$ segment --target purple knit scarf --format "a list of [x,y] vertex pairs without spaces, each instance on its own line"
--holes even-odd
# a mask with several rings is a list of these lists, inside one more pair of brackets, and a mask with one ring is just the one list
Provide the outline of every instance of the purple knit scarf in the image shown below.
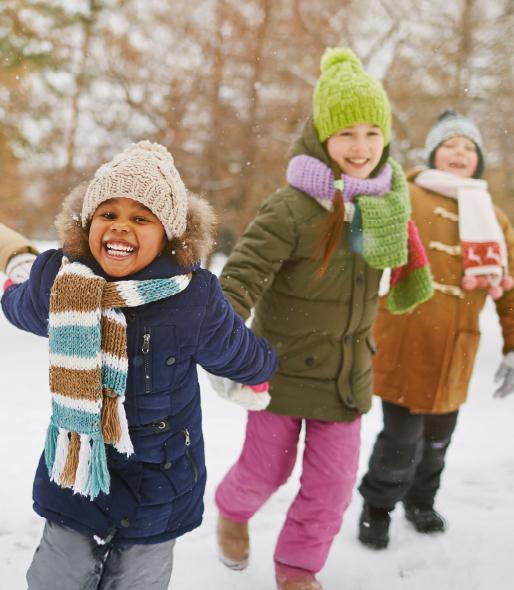
[[290,185],[306,193],[320,201],[324,202],[332,200],[337,189],[341,190],[344,202],[350,202],[358,195],[375,196],[380,196],[388,192],[391,188],[392,170],[390,165],[386,164],[375,178],[361,179],[344,174],[341,175],[341,179],[336,181],[332,169],[317,158],[305,155],[301,155],[291,158],[287,170],[287,180]]

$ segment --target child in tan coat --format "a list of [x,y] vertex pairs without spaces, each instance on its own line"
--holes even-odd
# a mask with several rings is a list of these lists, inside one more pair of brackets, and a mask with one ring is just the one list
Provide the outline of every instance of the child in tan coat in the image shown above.
[[429,258],[433,276],[434,296],[410,314],[392,316],[381,301],[374,331],[378,351],[374,359],[374,393],[383,399],[384,427],[377,439],[359,490],[365,500],[360,522],[359,538],[362,543],[376,549],[385,548],[389,541],[390,512],[399,501],[403,502],[407,519],[422,533],[442,532],[445,528],[445,519],[434,510],[434,499],[439,488],[445,457],[456,423],[460,405],[465,402],[480,337],[479,315],[489,293],[494,298],[503,333],[504,356],[496,375],[500,385],[494,396],[502,397],[514,391],[514,292],[509,272],[514,256],[514,231],[505,214],[493,206],[486,181],[480,179],[484,168],[481,137],[478,128],[467,118],[451,111],[444,113],[428,134],[426,145],[429,169],[417,169],[408,174],[412,213]]

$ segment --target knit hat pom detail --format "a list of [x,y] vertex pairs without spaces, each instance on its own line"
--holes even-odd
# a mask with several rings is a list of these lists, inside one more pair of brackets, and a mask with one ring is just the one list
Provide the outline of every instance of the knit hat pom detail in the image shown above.
[[443,120],[454,118],[458,116],[457,112],[453,110],[449,109],[446,109],[440,114],[437,120],[440,121],[445,121]]
[[351,49],[347,48],[327,48],[324,53],[321,59],[321,63],[320,67],[321,73],[325,73],[330,68],[336,65],[342,64],[346,62],[351,66],[354,71],[360,71],[363,69],[361,61],[359,59]]
[[173,161],[173,158],[171,154],[165,147],[160,144],[152,142],[148,140],[143,140],[129,147],[129,149],[133,148],[146,150],[150,152],[155,152],[155,154],[159,154]]

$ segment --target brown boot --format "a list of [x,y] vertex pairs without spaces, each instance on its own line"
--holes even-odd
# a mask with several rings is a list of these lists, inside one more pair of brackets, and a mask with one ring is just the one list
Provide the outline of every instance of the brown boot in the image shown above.
[[275,570],[277,586],[277,590],[323,590],[313,573],[303,569],[290,566],[279,562],[275,562]]
[[249,554],[249,547],[248,522],[241,523],[231,520],[219,514],[218,518],[217,533],[220,560],[229,568],[235,570],[242,570],[246,568],[248,564]]
[[278,590],[323,590],[322,587],[313,575],[312,575],[300,580],[292,580],[284,578],[281,580],[277,577],[277,586]]

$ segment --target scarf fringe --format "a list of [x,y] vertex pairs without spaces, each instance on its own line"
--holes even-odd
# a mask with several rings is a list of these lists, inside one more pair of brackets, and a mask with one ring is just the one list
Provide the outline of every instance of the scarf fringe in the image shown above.
[[107,461],[105,445],[101,436],[92,438],[91,452],[89,468],[89,475],[86,489],[86,493],[92,499],[96,498],[100,492],[109,493],[110,477],[107,465]]
[[91,437],[83,434],[80,437],[80,447],[78,459],[78,463],[73,488],[74,493],[78,493],[80,495],[87,495],[87,490],[89,478],[89,472],[91,452]]
[[68,450],[65,465],[61,477],[60,485],[63,487],[71,487],[74,485],[76,476],[76,470],[78,465],[80,444],[80,435],[75,432],[71,432],[69,440]]
[[63,428],[59,428],[56,445],[54,461],[50,471],[50,480],[61,486],[61,478],[66,462],[68,452],[69,440],[68,431]]
[[44,454],[47,467],[49,471],[49,475],[51,475],[51,471],[54,464],[56,451],[57,442],[58,434],[58,428],[51,422],[48,427],[45,442]]
[[121,426],[117,400],[117,396],[113,390],[104,390],[102,409],[102,433],[105,444],[115,444],[120,440],[122,428]]
[[123,396],[118,396],[117,400],[118,410],[118,414],[121,427],[121,435],[119,438],[118,442],[114,444],[116,450],[120,453],[124,454],[128,457],[134,453],[134,448],[130,436],[129,432],[128,423],[126,416],[124,405],[125,397]]

